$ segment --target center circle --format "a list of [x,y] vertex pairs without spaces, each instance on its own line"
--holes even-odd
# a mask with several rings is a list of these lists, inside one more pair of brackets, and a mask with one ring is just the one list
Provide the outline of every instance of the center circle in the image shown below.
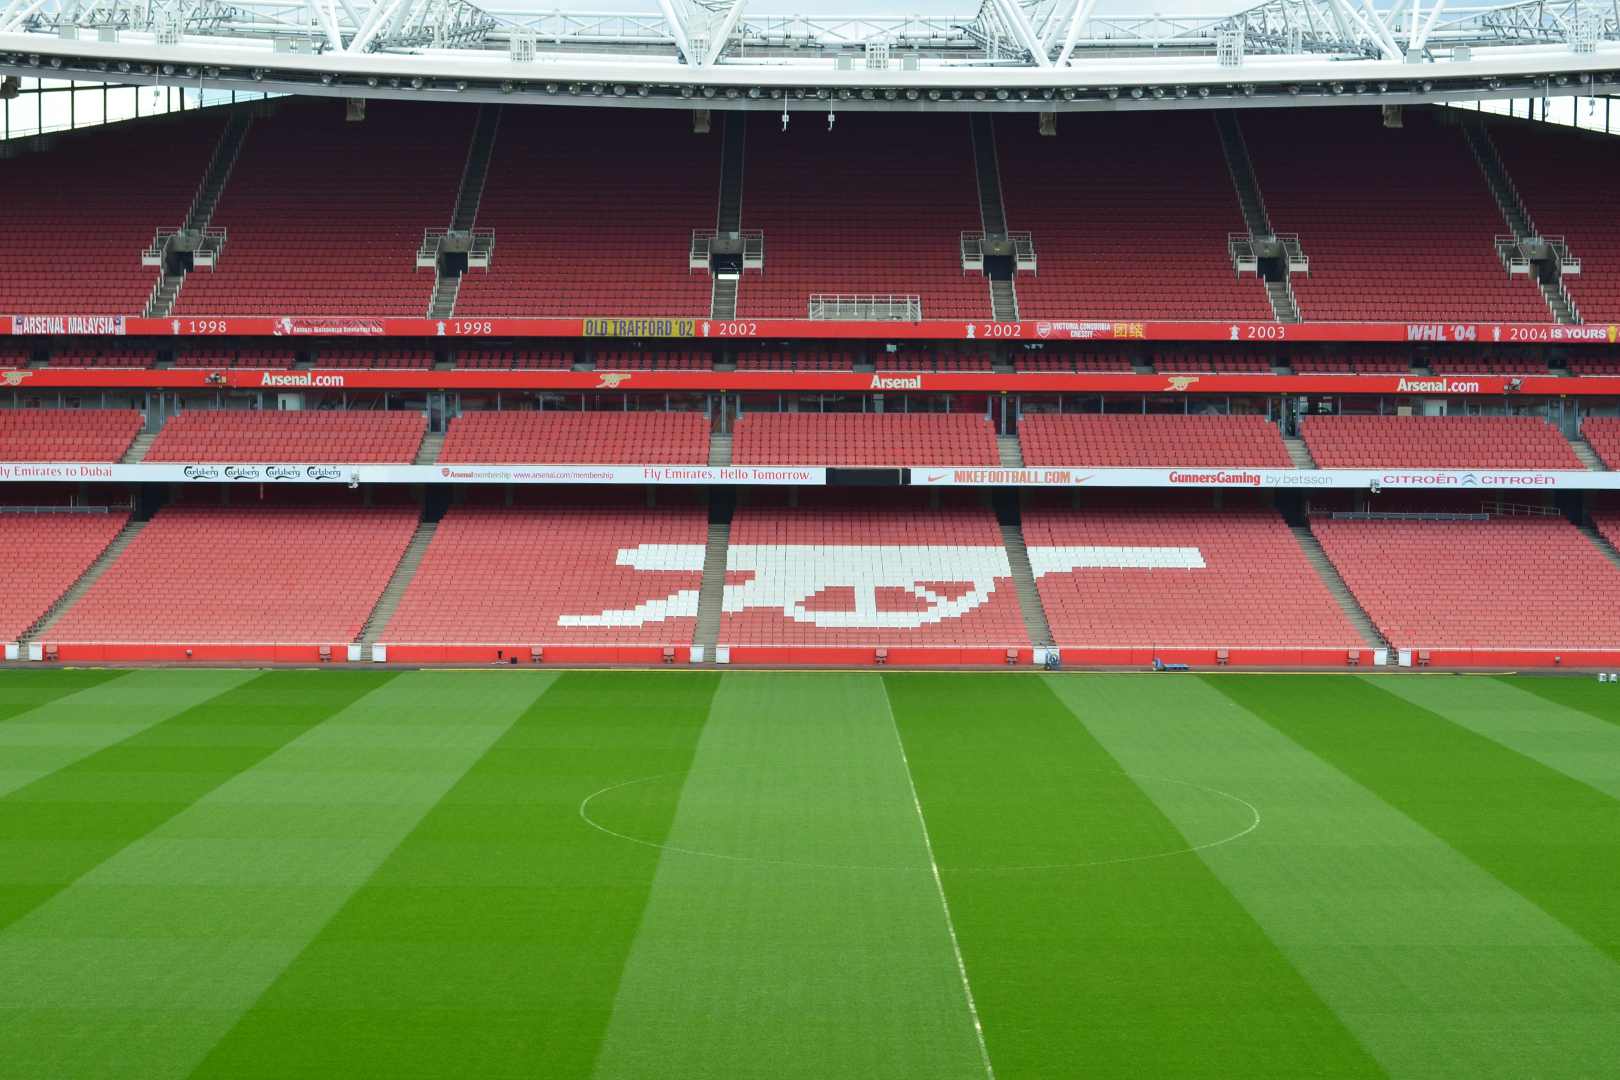
[[[760,762],[657,774],[604,787],[583,799],[578,812],[587,825],[620,840],[677,854],[717,860],[814,869],[931,873],[909,791],[902,784],[891,793],[876,792],[865,782],[871,762],[826,761],[813,763]],[[1078,786],[1093,778],[1093,788],[1127,777],[1177,820],[1179,831],[1134,818],[1123,827],[1082,829],[1069,822],[1055,841],[1043,841],[1035,831],[999,817],[1007,858],[982,865],[950,865],[950,850],[941,851],[940,874],[1053,870],[1128,863],[1192,853],[1238,840],[1260,826],[1260,812],[1246,800],[1201,784],[1118,770],[1067,768]],[[906,829],[849,830],[862,835],[840,836],[835,822],[900,817],[912,818]],[[671,823],[667,838],[657,841],[649,816]],[[1076,795],[1097,795],[1077,788]]]

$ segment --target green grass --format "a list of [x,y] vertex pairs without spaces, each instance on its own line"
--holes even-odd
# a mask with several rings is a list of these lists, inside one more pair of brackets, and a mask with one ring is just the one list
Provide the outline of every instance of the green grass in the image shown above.
[[1579,678],[870,673],[173,671],[0,672],[0,1077],[793,1078],[1300,1077],[1611,1077],[1620,1071],[1620,690]]

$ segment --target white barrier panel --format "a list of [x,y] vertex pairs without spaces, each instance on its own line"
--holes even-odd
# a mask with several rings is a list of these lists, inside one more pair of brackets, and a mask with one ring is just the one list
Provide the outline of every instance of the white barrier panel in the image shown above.
[[910,483],[915,486],[1015,486],[1073,488],[1102,487],[1179,488],[1186,487],[1335,489],[1406,488],[1449,490],[1480,489],[1494,492],[1559,489],[1620,489],[1620,472],[1471,469],[1339,469],[1299,470],[1207,467],[1168,469],[1118,468],[1088,469],[1069,467],[1010,469],[964,468],[911,469]]
[[358,662],[362,660],[362,654],[363,646],[356,644],[351,644],[347,646],[347,660],[350,662]]
[[15,642],[5,643],[5,659],[9,661],[14,661],[19,659],[20,652],[19,643]]
[[373,662],[380,663],[386,662],[386,646],[382,644],[374,644],[372,647],[372,656]]
[[545,464],[467,465],[417,465],[217,463],[199,464],[169,463],[110,464],[90,463],[0,463],[0,481],[200,482],[311,483],[330,484],[399,483],[625,484],[682,485],[740,484],[758,486],[825,485],[827,469],[819,467],[770,466],[556,465]]
[[689,659],[690,663],[703,663],[705,660],[705,646],[697,645],[690,646]]

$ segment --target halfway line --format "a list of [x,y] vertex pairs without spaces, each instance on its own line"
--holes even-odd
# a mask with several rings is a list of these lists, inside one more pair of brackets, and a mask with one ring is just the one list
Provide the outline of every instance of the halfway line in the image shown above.
[[889,713],[918,820],[954,954],[960,975],[968,1008],[988,1080],[995,1080],[995,1076],[956,932],[926,823],[909,766],[909,762],[887,692],[886,684],[878,677],[884,691],[886,709]]

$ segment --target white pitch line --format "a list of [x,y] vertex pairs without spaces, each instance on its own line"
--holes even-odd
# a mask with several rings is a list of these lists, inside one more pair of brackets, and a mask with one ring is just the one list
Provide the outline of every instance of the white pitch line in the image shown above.
[[988,1080],[995,1080],[995,1076],[967,972],[950,911],[939,868],[936,861],[924,815],[909,766],[909,762],[887,692],[886,684],[884,688],[885,701],[905,770],[910,791],[942,909],[946,926],[961,979],[967,1005]]

